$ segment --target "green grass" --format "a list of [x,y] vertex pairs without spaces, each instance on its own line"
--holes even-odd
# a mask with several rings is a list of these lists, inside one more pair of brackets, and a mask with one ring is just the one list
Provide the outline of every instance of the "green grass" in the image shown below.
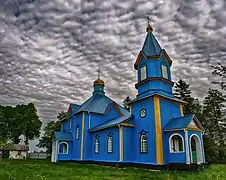
[[226,165],[212,165],[202,171],[198,172],[163,172],[140,169],[129,168],[123,169],[119,169],[112,167],[82,164],[72,163],[51,163],[47,161],[35,160],[0,160],[0,180],[76,180],[74,179],[83,180],[146,180],[184,180],[221,180],[226,179]]

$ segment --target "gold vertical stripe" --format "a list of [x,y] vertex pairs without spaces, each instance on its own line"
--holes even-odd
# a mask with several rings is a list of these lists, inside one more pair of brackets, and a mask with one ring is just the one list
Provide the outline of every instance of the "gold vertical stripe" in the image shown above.
[[83,160],[83,156],[84,142],[84,113],[83,111],[82,118],[82,133],[81,142],[80,155],[80,160]]
[[121,126],[119,127],[120,141],[120,161],[123,161],[123,127]]
[[156,138],[156,158],[157,164],[163,164],[163,152],[162,141],[162,137],[161,120],[160,106],[160,102],[159,98],[155,96],[154,99],[154,106],[155,118],[155,122]]
[[181,116],[184,116],[183,107],[183,105],[181,103],[180,106]]

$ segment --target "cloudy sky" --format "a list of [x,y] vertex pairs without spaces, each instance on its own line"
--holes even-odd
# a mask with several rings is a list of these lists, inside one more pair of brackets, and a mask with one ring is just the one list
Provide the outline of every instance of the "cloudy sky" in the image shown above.
[[101,67],[101,77],[106,83],[106,94],[120,104],[126,96],[135,97],[137,92],[134,86],[136,82],[136,72],[133,67],[138,53],[142,46],[146,33],[147,22],[145,16],[149,15],[152,19],[151,23],[154,29],[154,33],[160,44],[167,52],[173,61],[172,72],[174,82],[181,78],[190,83],[194,96],[201,98],[205,95],[213,80],[210,66],[215,65],[219,62],[225,65],[226,57],[226,3],[222,0],[112,0],[0,0],[0,105],[13,105],[32,102],[36,105],[40,119],[45,123],[50,120],[55,120],[58,112],[62,110],[66,111],[70,102],[80,104],[91,95],[93,88],[93,82],[97,76],[96,70]]

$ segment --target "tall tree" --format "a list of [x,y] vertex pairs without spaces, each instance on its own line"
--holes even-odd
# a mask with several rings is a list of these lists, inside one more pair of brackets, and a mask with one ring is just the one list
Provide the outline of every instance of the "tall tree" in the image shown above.
[[127,109],[129,112],[130,110],[130,106],[128,104],[129,101],[131,101],[130,97],[128,95],[125,100],[123,102],[123,107]]
[[[62,114],[62,112],[60,112],[57,117],[59,119],[56,121],[52,121],[48,122],[45,128],[44,129],[44,134],[39,141],[38,147],[42,147],[47,149],[47,153],[51,153],[52,151],[52,145],[53,135],[54,131],[60,131],[61,129],[61,123],[60,119]],[[63,114],[65,114],[64,111]]]
[[215,84],[219,84],[223,90],[226,90],[226,65],[223,65],[219,63],[218,62],[218,66],[213,66],[213,74],[216,75],[221,78],[221,80],[216,82],[212,82]]
[[31,140],[35,138],[39,137],[41,125],[42,124],[38,116],[37,115],[37,111],[34,105],[34,104],[31,103],[27,105],[18,105],[15,107],[8,106],[4,107],[1,107],[0,124],[1,124],[0,131],[1,131],[0,136],[2,136],[6,139],[8,140],[12,140],[16,144],[20,142],[19,136],[24,134],[25,138],[25,143],[28,144],[28,140]]
[[[222,122],[226,122],[224,107],[225,108],[226,99],[225,97],[220,91],[212,89],[209,89],[208,93],[203,102],[204,106],[203,113],[203,118],[201,119],[201,123],[202,123],[205,129],[204,142],[207,159],[210,159],[214,160],[218,159],[221,154],[221,150],[223,150],[224,146],[224,142],[226,139],[223,133],[224,129],[221,125]],[[225,148],[224,151],[226,150]]]
[[181,79],[176,83],[174,93],[174,95],[178,98],[182,100],[187,102],[188,103],[184,105],[184,113],[185,115],[190,114],[196,114],[196,115],[198,119],[201,118],[202,110],[202,106],[200,104],[199,100],[197,98],[193,98],[191,95],[191,91],[189,87],[190,85],[186,83],[186,82]]
[[25,137],[25,144],[28,144],[28,141],[39,137],[40,133],[40,130],[42,123],[39,118],[37,114],[37,111],[34,104],[32,103],[27,104],[29,105],[17,105],[15,108],[15,117],[17,122],[19,122],[19,125],[18,123],[16,129],[19,133],[17,134],[19,135],[18,138],[22,133]]

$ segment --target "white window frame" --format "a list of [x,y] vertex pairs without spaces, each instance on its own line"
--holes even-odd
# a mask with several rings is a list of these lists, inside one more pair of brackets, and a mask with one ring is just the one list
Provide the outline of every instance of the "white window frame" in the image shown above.
[[99,153],[99,148],[100,142],[99,141],[99,137],[95,137],[95,153]]
[[142,81],[146,79],[147,77],[147,68],[146,64],[142,66],[141,65],[140,72],[140,81]]
[[162,73],[162,77],[166,79],[169,79],[168,68],[165,64],[162,64],[161,67]]
[[109,137],[108,135],[108,147],[107,150],[108,148],[108,153],[112,153],[113,151],[113,138],[111,134]]
[[146,134],[142,134],[140,137],[140,152],[143,153],[147,153],[148,151],[147,137]]
[[[169,143],[170,153],[181,153],[185,152],[184,149],[184,140],[183,136],[179,135],[181,134],[175,133],[171,135],[169,139]],[[176,147],[177,145],[176,149],[177,147],[178,151],[174,151],[172,147],[173,145],[173,141],[172,143],[173,139],[172,140],[173,136],[176,136],[177,135],[181,138],[182,142],[182,151],[179,151],[180,146],[179,148],[179,146],[180,144],[178,140]],[[174,144],[175,146],[175,143]]]
[[79,126],[77,124],[76,129],[76,140],[80,139],[79,138]]
[[[68,152],[69,148],[68,150],[69,147],[67,142],[60,142],[58,146],[58,154],[68,154]],[[66,146],[66,152],[64,152],[64,148],[62,153],[60,153],[60,146],[61,144],[65,144]]]

